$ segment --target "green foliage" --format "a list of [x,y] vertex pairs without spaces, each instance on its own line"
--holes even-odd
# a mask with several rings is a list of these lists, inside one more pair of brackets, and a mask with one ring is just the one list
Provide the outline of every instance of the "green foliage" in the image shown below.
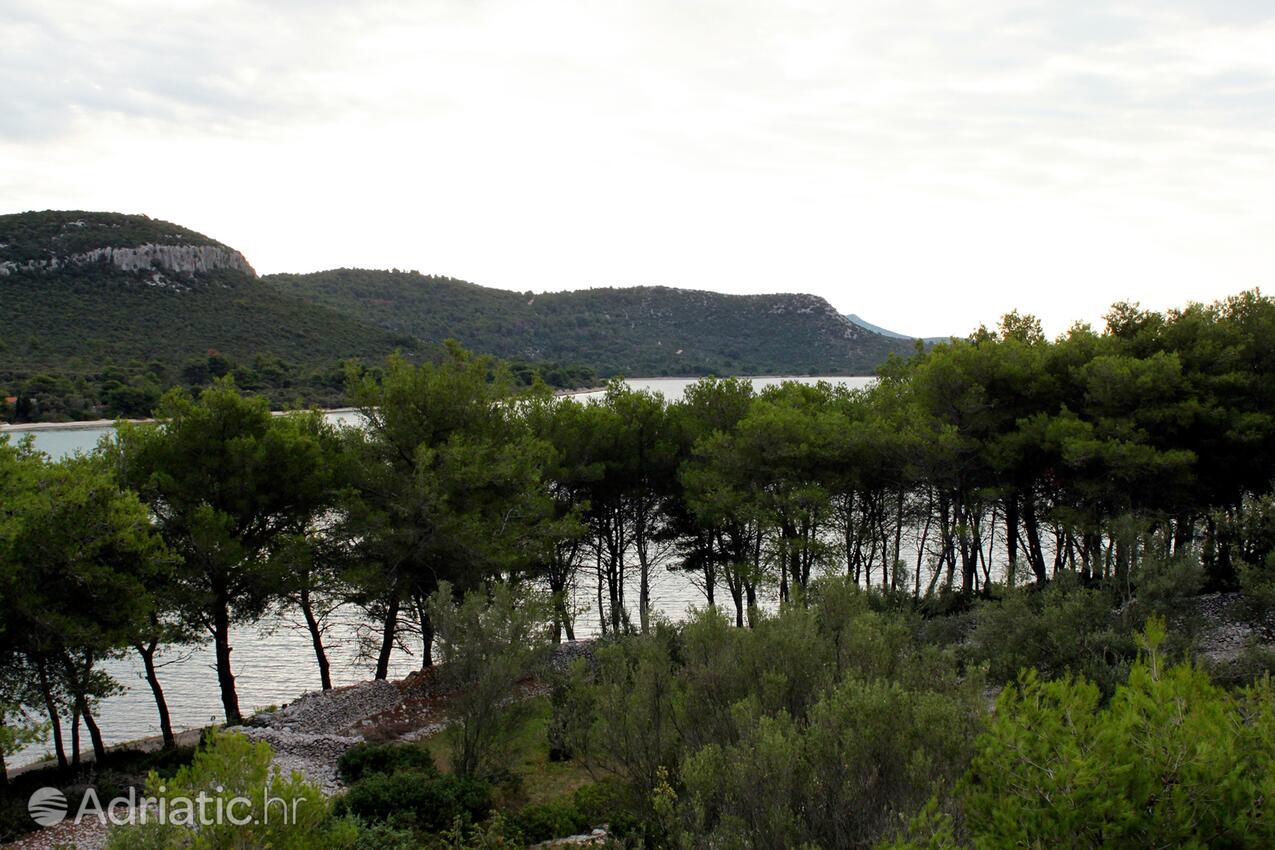
[[621,835],[625,833],[624,825],[633,819],[633,807],[630,793],[619,781],[612,779],[604,779],[581,786],[573,792],[571,803],[589,827],[598,827],[604,824],[609,825],[612,834]]
[[342,809],[359,818],[371,821],[384,821],[397,826],[409,826],[427,832],[438,832],[450,826],[458,816],[475,822],[487,816],[491,808],[491,787],[482,782],[453,775],[415,769],[401,769],[394,772],[366,774],[351,786],[342,803]]
[[[433,343],[368,323],[360,306],[343,313],[286,293],[246,272],[224,267],[190,274],[163,267],[126,271],[106,261],[67,263],[66,258],[94,249],[151,245],[227,247],[172,223],[114,213],[50,212],[0,216],[0,261],[20,264],[0,277],[0,298],[8,327],[20,329],[20,343],[1,347],[0,397],[17,396],[12,410],[0,402],[0,418],[25,422],[150,416],[164,391],[178,385],[196,390],[229,373],[243,389],[266,396],[275,407],[341,404],[344,394],[344,362],[355,358],[374,363],[397,350],[414,357],[435,356],[443,336]],[[562,363],[521,363],[515,367],[520,381],[529,385],[538,377],[553,386],[589,386],[597,383],[589,369]],[[24,262],[59,260],[57,267],[25,268]]]
[[19,263],[77,254],[104,247],[134,247],[146,244],[164,244],[227,247],[203,235],[168,222],[151,219],[147,216],[79,211],[49,211],[0,215],[0,260]]
[[167,543],[185,562],[172,586],[174,606],[190,626],[213,634],[225,717],[233,724],[241,719],[230,666],[229,631],[232,622],[254,622],[286,587],[273,559],[289,535],[305,529],[321,513],[332,507],[344,483],[337,477],[342,468],[335,431],[315,412],[274,417],[264,399],[241,396],[229,378],[220,380],[196,399],[179,390],[166,394],[160,408],[161,421],[151,424],[121,423],[115,442],[107,447],[116,464],[119,480],[142,495]]
[[355,783],[366,776],[374,774],[392,774],[401,771],[409,771],[426,776],[437,775],[438,771],[431,755],[425,748],[410,744],[391,744],[379,745],[362,743],[347,749],[338,759],[338,771],[343,781],[349,784]]
[[[0,513],[0,707],[0,768],[10,749],[33,734],[22,706],[65,707],[84,717],[96,755],[104,757],[104,742],[92,718],[99,700],[122,690],[120,685],[97,665],[129,647],[148,626],[155,605],[151,586],[173,566],[174,560],[155,531],[146,508],[133,492],[121,490],[104,455],[76,455],[53,464],[26,444],[12,447],[0,440],[0,483],[7,503]],[[14,726],[6,726],[7,714],[19,720]]]
[[338,770],[350,789],[337,803],[338,813],[350,814],[366,822],[381,825],[389,841],[395,829],[407,829],[422,833],[437,833],[451,827],[458,818],[471,822],[482,820],[492,808],[491,787],[485,783],[451,774],[440,774],[427,749],[413,744],[372,745],[362,744],[347,750],[339,760]]
[[822,579],[810,585],[810,607],[791,603],[750,630],[732,628],[716,611],[700,612],[680,628],[658,627],[650,635],[628,637],[599,649],[594,667],[577,666],[572,687],[586,693],[570,709],[586,718],[577,722],[573,749],[589,764],[623,779],[649,844],[675,846],[685,834],[721,847],[784,848],[806,843],[827,848],[867,846],[888,833],[936,792],[947,793],[966,767],[985,712],[981,678],[976,673],[960,676],[952,655],[915,645],[907,617],[875,610],[866,595],[844,580]]
[[564,799],[542,804],[531,804],[524,807],[513,817],[512,824],[518,831],[523,840],[529,844],[539,843],[548,840],[587,832],[591,827],[589,820],[578,808],[572,800]]
[[527,703],[517,699],[518,682],[532,673],[545,656],[549,643],[547,599],[498,582],[487,593],[471,592],[457,603],[451,585],[444,582],[429,600],[429,611],[442,663],[439,674],[455,692],[451,705],[452,723],[445,732],[450,744],[452,768],[463,777],[495,778],[507,769],[512,755],[510,747],[528,711]]
[[283,293],[347,314],[365,316],[383,328],[437,343],[452,337],[474,350],[502,357],[581,363],[602,375],[813,374],[867,374],[891,354],[906,355],[913,351],[912,341],[891,339],[866,331],[856,331],[821,299],[803,295],[742,296],[662,287],[599,288],[570,292],[529,294],[487,288],[455,279],[404,272],[342,269],[303,275],[269,275],[263,281]]
[[48,734],[48,724],[35,721],[18,705],[10,704],[0,704],[0,759],[14,754],[26,745],[44,740]]
[[944,681],[914,682],[848,678],[813,705],[807,722],[794,721],[786,712],[760,717],[745,729],[738,743],[727,746],[709,745],[687,759],[683,775],[694,816],[692,830],[697,834],[712,834],[723,846],[784,848],[807,839],[821,847],[859,847],[881,836],[900,814],[914,811],[938,787],[949,785],[962,773],[972,747],[972,738],[981,721],[980,695],[975,687],[958,685],[950,673]]
[[247,804],[234,806],[236,817],[248,821],[239,825],[228,821],[188,825],[155,821],[111,830],[106,846],[107,850],[217,850],[248,847],[268,847],[283,850],[311,850],[316,847],[335,848],[347,845],[354,837],[351,825],[333,820],[329,803],[318,789],[306,783],[298,773],[288,777],[271,768],[271,749],[263,742],[253,743],[238,734],[215,734],[189,765],[179,770],[174,777],[164,780],[154,773],[148,782],[147,795],[163,801],[170,815],[184,805],[175,801],[207,799],[206,812],[226,811],[228,802],[235,797],[246,799]]
[[1211,684],[1204,672],[1187,665],[1165,668],[1160,653],[1164,624],[1153,620],[1148,627],[1144,654],[1106,707],[1101,707],[1098,687],[1071,675],[1048,683],[1031,671],[1001,696],[989,731],[982,737],[964,786],[966,822],[973,843],[980,848],[1039,847],[1267,847],[1275,838],[1275,816],[1268,803],[1275,788],[1275,694],[1269,678],[1235,696]]
[[989,678],[994,682],[1013,682],[1022,670],[1034,669],[1047,679],[1068,674],[1087,676],[1109,695],[1123,679],[1136,650],[1132,634],[1124,629],[1112,609],[1112,599],[1107,593],[1078,586],[1064,579],[1041,590],[1023,590],[1011,592],[1000,602],[984,604],[978,608],[975,627],[964,650],[971,662],[987,664]]
[[419,834],[412,829],[381,822],[372,823],[358,822],[357,833],[349,850],[421,850],[422,844]]
[[550,456],[550,447],[530,433],[520,415],[522,399],[503,370],[492,371],[491,362],[451,344],[443,361],[415,367],[395,357],[381,376],[351,372],[351,395],[367,422],[365,429],[346,432],[353,493],[345,505],[341,533],[350,541],[359,565],[349,577],[360,591],[363,604],[381,618],[383,637],[376,674],[386,676],[388,656],[399,628],[399,610],[408,603],[427,619],[426,600],[446,580],[463,593],[500,574],[517,574],[535,565],[544,536],[544,523],[554,523],[554,506],[543,484],[543,473]]

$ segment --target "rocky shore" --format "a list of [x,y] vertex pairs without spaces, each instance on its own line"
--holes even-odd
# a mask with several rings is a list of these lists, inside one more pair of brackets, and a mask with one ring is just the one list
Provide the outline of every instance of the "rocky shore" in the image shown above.
[[[230,728],[254,740],[267,741],[274,752],[274,762],[285,774],[295,770],[330,796],[343,790],[335,767],[342,753],[363,740],[412,742],[432,736],[451,723],[446,710],[447,696],[434,670],[421,670],[397,681],[373,680],[328,691],[312,691],[279,709],[254,715],[246,726]],[[554,647],[545,665],[550,670],[566,669],[575,659],[591,657],[593,641],[568,641]],[[539,692],[539,687],[529,684],[524,695]]]

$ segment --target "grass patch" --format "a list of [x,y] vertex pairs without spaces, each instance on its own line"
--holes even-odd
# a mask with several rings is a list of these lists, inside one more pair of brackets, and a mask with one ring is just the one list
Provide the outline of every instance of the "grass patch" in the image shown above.
[[[536,696],[526,701],[528,716],[517,732],[513,745],[516,757],[513,763],[511,780],[498,788],[497,807],[504,809],[516,809],[527,804],[542,804],[563,798],[594,780],[585,768],[575,761],[555,762],[549,760],[548,729],[551,712],[550,700],[545,696]],[[443,730],[421,740],[420,745],[428,750],[441,770],[451,772],[447,731]]]

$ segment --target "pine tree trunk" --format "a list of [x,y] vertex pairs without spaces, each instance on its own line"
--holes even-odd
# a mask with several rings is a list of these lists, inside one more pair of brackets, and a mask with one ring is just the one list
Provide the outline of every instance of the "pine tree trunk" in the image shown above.
[[139,644],[134,647],[143,660],[146,680],[151,690],[158,714],[164,749],[169,750],[174,749],[176,745],[170,715],[165,696],[158,677],[155,662],[158,641],[153,641],[148,644]]
[[72,710],[71,723],[71,756],[70,763],[73,772],[77,772],[81,764],[80,716],[77,698],[76,705]]
[[88,729],[96,763],[100,765],[104,763],[106,751],[100,730],[92,714],[86,701],[82,701],[81,712],[86,728]]
[[212,628],[215,650],[215,662],[226,724],[232,726],[240,725],[242,721],[235,681],[231,666],[230,623],[228,603],[223,598],[215,604]]
[[396,583],[392,591],[392,596],[383,620],[382,637],[375,673],[375,679],[384,680],[388,678],[388,669],[397,629],[397,622],[400,606],[400,590]]
[[417,598],[417,605],[418,617],[421,629],[422,655],[421,670],[427,669],[433,666],[432,647],[434,636],[434,631],[425,598]]
[[332,682],[330,672],[330,663],[323,643],[321,627],[314,612],[309,587],[302,587],[299,601],[311,640],[319,670],[322,690],[326,691],[332,689]]
[[50,721],[50,725],[54,742],[56,756],[59,768],[65,770],[69,767],[62,736],[61,720],[53,696],[44,660],[38,660],[36,664],[41,692]]
[[1038,585],[1042,586],[1047,583],[1048,577],[1040,541],[1039,528],[1036,513],[1034,500],[1029,493],[1025,498],[1022,515],[1024,527],[1027,534],[1029,550],[1028,555]]
[[1006,501],[1006,541],[1008,557],[1008,570],[1007,583],[1010,588],[1014,587],[1017,579],[1017,570],[1019,530],[1019,506],[1018,497],[1015,492]]

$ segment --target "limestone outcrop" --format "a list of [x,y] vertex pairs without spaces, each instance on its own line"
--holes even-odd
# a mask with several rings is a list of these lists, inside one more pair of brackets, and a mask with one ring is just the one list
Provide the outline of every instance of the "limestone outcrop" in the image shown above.
[[64,267],[104,262],[112,264],[123,270],[131,272],[158,270],[184,274],[204,273],[220,269],[228,269],[256,277],[255,271],[240,252],[217,245],[147,244],[130,247],[103,247],[63,257],[53,257],[20,263],[13,261],[0,262],[0,276],[19,272],[51,270]]

